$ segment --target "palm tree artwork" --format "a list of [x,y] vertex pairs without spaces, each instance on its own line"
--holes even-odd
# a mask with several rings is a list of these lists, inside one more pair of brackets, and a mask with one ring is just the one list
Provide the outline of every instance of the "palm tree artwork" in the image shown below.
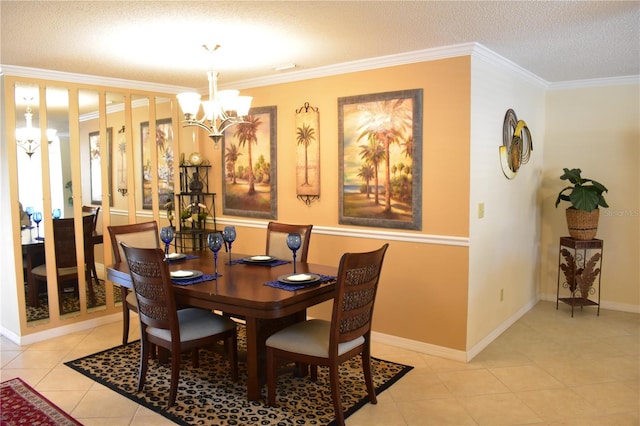
[[309,146],[315,139],[315,129],[308,124],[303,124],[303,126],[297,128],[297,133],[296,140],[298,144],[304,146],[304,150],[305,154],[304,158],[304,181],[302,185],[309,186],[308,165],[308,150]]
[[414,182],[419,182],[420,164],[415,162],[415,155],[420,161],[420,146],[414,142],[421,139],[421,124],[415,120],[421,120],[421,104],[422,90],[417,90],[357,96],[339,99],[339,106],[341,122],[341,198],[340,223],[411,229],[417,229],[421,226],[419,196],[419,188],[415,187]]
[[224,163],[222,172],[223,180],[223,213],[251,217],[272,218],[275,214],[275,170],[272,164],[276,157],[275,137],[276,133],[275,122],[275,107],[258,107],[251,110],[250,114],[245,117],[244,121],[226,130],[223,139]]

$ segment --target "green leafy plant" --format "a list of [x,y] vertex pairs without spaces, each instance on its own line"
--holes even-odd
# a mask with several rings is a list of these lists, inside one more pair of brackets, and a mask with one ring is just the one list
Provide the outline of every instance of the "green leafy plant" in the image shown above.
[[603,192],[608,192],[608,189],[600,183],[594,180],[581,177],[581,169],[570,169],[564,168],[564,174],[559,178],[562,180],[567,180],[573,184],[564,188],[559,192],[555,204],[556,208],[561,201],[568,201],[574,209],[590,212],[598,208],[598,206],[609,207],[603,196]]

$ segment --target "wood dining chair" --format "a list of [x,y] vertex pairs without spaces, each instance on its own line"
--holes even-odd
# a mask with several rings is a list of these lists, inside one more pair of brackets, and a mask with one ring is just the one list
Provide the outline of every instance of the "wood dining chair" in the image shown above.
[[208,310],[197,308],[186,308],[177,310],[168,264],[163,249],[152,249],[134,248],[121,243],[128,265],[135,295],[138,303],[138,313],[141,335],[141,354],[137,393],[143,390],[147,371],[151,344],[167,349],[171,354],[171,375],[168,407],[173,406],[176,400],[182,352],[193,351],[192,361],[194,367],[198,368],[198,349],[213,346],[223,339],[231,369],[231,378],[234,382],[238,380],[237,332],[235,322]]
[[272,256],[282,259],[288,259],[293,255],[287,245],[287,235],[290,233],[300,233],[302,240],[302,244],[298,252],[297,259],[298,262],[306,262],[308,253],[311,234],[313,225],[302,225],[273,222],[269,222],[267,227],[266,248],[266,254]]
[[271,335],[266,341],[268,405],[276,405],[276,391],[277,369],[280,362],[285,360],[311,365],[311,380],[317,380],[317,366],[328,366],[332,399],[337,424],[344,425],[344,414],[342,409],[338,365],[358,355],[362,355],[362,364],[369,401],[373,404],[377,403],[371,370],[371,323],[379,279],[384,257],[389,244],[385,244],[376,251],[361,253],[345,253],[341,258],[335,286],[335,293],[331,321],[313,319],[293,324]]
[[[109,233],[114,256],[114,263],[126,262],[120,242],[124,242],[130,246],[140,248],[159,248],[160,246],[158,227],[155,221],[139,223],[113,226],[107,227]],[[138,312],[137,302],[134,294],[125,287],[121,286],[121,292],[123,319],[123,344],[127,344],[130,325],[130,311]]]
[[[99,279],[98,279],[95,261],[94,245],[92,244],[89,250],[87,250],[85,254],[87,262],[87,266],[89,267],[91,278],[95,281],[96,285],[99,285]],[[93,225],[92,232],[95,233],[97,229],[98,215],[100,210],[100,206],[91,206],[83,205],[82,210],[83,214],[88,214],[92,215],[93,221],[92,220]]]
[[[83,217],[83,238],[85,254],[85,267],[78,269],[76,246],[76,238],[74,218],[57,219],[53,219],[53,236],[55,256],[55,273],[58,289],[59,308],[61,315],[63,312],[64,295],[70,288],[79,299],[79,275],[80,271],[84,271],[90,299],[95,301],[95,295],[88,265],[86,263],[87,258],[86,253],[92,246],[91,240],[92,236],[92,216]],[[49,277],[45,263],[32,269],[31,273],[34,279],[34,285],[38,288],[41,282],[46,282]]]

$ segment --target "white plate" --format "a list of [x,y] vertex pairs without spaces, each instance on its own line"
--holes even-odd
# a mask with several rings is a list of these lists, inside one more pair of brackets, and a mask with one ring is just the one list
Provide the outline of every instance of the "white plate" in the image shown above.
[[260,263],[269,262],[275,260],[276,258],[266,255],[258,255],[254,256],[250,256],[243,259],[244,261],[251,262]]
[[183,253],[171,253],[166,256],[166,258],[169,260],[175,260],[184,258],[187,256]]
[[187,270],[176,270],[178,271],[174,271],[170,272],[171,277],[174,278],[186,278],[191,277],[193,276],[195,271]]
[[301,282],[308,281],[315,277],[311,276],[313,275],[305,274],[297,274],[293,275],[290,275],[286,278],[290,281],[297,282]]

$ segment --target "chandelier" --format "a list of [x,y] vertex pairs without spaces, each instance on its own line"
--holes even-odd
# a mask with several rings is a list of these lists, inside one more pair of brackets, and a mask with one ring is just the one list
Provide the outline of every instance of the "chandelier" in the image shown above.
[[[177,95],[178,101],[184,114],[186,126],[197,126],[207,131],[209,136],[217,146],[225,130],[230,127],[244,122],[244,116],[248,114],[251,105],[252,97],[248,96],[239,96],[239,90],[224,90],[218,91],[217,86],[218,73],[212,68],[207,72],[209,87],[209,97],[207,101],[200,102],[200,94],[193,92],[182,93]],[[203,45],[205,49],[212,55],[221,46],[216,44],[213,48]],[[198,111],[201,103],[205,114],[201,119],[196,118]]]
[[[41,133],[39,127],[33,127],[32,121],[33,115],[30,105],[31,98],[28,100],[25,98],[27,102],[27,106],[25,114],[25,127],[17,128],[15,132],[16,136],[16,142],[19,147],[23,149],[30,158],[35,152],[40,145]],[[50,144],[55,141],[59,141],[59,140],[56,134],[58,130],[52,129],[47,129],[46,133],[48,142]]]

